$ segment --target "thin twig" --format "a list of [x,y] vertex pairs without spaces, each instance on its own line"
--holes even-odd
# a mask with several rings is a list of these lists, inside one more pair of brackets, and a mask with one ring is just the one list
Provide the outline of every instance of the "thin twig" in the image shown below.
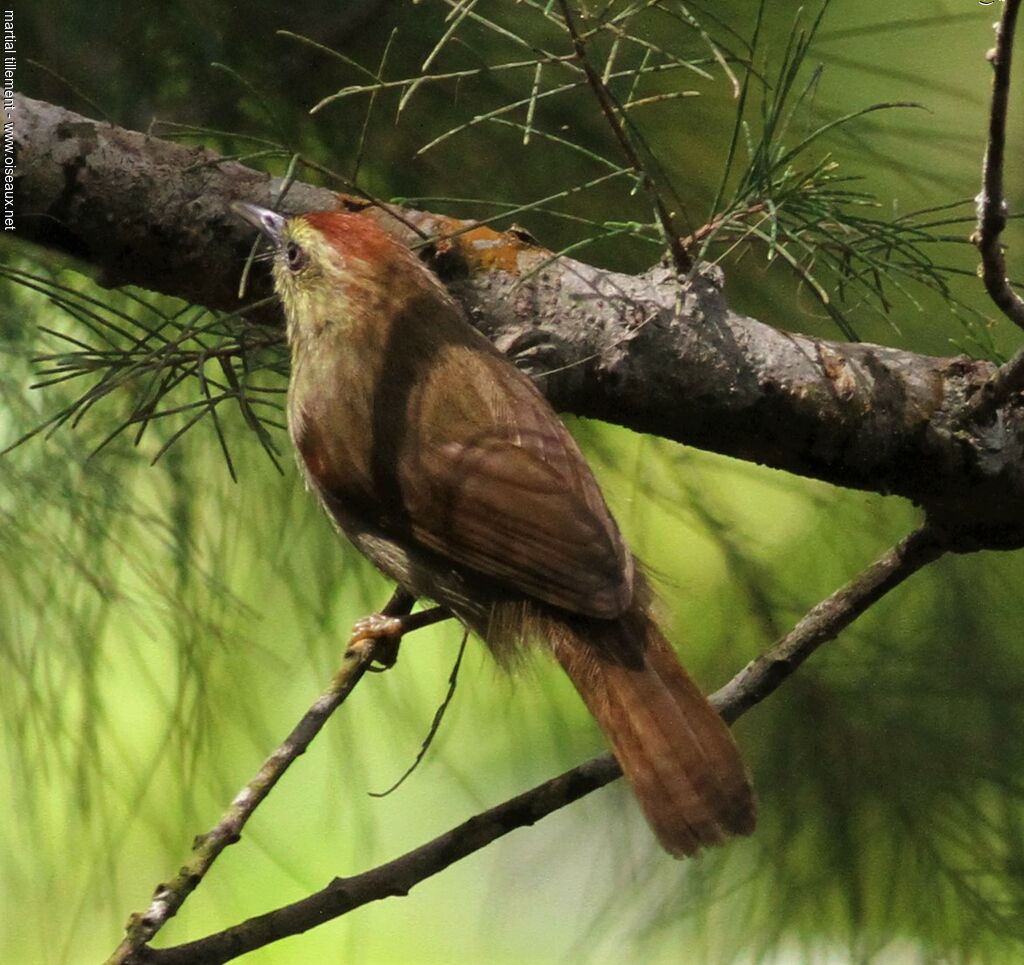
[[579,35],[568,0],[559,0],[562,14],[576,54],[603,113],[617,140],[628,163],[651,198],[654,208],[677,272],[683,276],[692,268],[692,260],[689,255],[656,186],[636,151],[620,120],[612,94],[590,61],[583,38]]
[[708,237],[718,232],[722,227],[730,222],[734,222],[738,225],[742,224],[746,218],[756,215],[760,215],[769,205],[764,201],[757,201],[748,204],[745,208],[739,211],[726,212],[718,215],[683,239],[684,246],[688,249],[692,249],[703,242]]
[[302,754],[340,704],[346,699],[373,661],[379,640],[369,640],[362,646],[351,646],[346,652],[342,664],[329,685],[285,740],[266,760],[255,777],[242,789],[214,827],[198,838],[192,854],[173,879],[158,886],[146,911],[132,915],[127,926],[125,939],[108,960],[106,965],[121,965],[138,960],[137,953],[178,910],[223,850],[239,840],[244,825],[294,760]]
[[[339,879],[304,899],[193,942],[165,949],[140,948],[126,965],[208,965],[225,962],[285,937],[297,934],[375,900],[407,894],[415,885],[518,828],[528,826],[622,776],[618,764],[609,753],[590,760],[467,821],[405,855],[359,875]],[[724,718],[732,722],[771,693],[824,642],[831,640],[885,594],[947,551],[942,535],[926,524],[896,545],[862,573],[812,609],[787,635],[709,698]]]
[[997,411],[1005,405],[1014,394],[1024,392],[1024,347],[1010,359],[998,368],[981,386],[979,391],[970,399],[968,413],[973,421],[982,422],[994,416]]
[[402,785],[415,771],[419,766],[430,748],[448,709],[454,697],[462,661],[468,640],[469,631],[465,629],[449,678],[446,694],[436,711],[429,728],[420,748],[413,761],[401,775],[385,790],[381,792],[368,792],[370,797],[381,798],[390,795]]
[[987,55],[993,67],[993,83],[987,146],[983,166],[983,185],[978,199],[978,222],[974,240],[982,257],[982,270],[985,287],[993,301],[1007,317],[1019,327],[1024,328],[1024,300],[1014,292],[1007,277],[1005,259],[1000,238],[1006,226],[1008,213],[1004,195],[1003,181],[1007,114],[1009,97],[1013,38],[1021,0],[1005,0],[1001,18],[996,27],[996,45]]
[[732,722],[775,690],[822,644],[831,640],[882,597],[924,566],[941,557],[948,549],[943,535],[926,524],[905,538],[874,563],[809,611],[788,634],[737,674],[710,698],[726,721]]

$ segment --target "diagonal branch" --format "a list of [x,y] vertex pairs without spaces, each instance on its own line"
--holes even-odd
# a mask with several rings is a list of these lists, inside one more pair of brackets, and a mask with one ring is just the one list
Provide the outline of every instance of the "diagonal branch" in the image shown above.
[[1009,102],[1013,41],[1021,0],[1004,0],[1002,16],[996,26],[996,45],[987,55],[993,66],[993,82],[987,146],[983,167],[982,191],[978,198],[978,224],[974,239],[982,258],[982,273],[985,287],[993,301],[1012,322],[1024,329],[1024,301],[1013,289],[1007,276],[1005,258],[1000,238],[1006,226],[1008,214],[1004,193],[1004,170],[1007,115]]
[[684,245],[680,232],[675,227],[672,217],[646,168],[636,151],[620,119],[621,109],[617,110],[613,96],[604,81],[595,69],[588,55],[585,42],[579,33],[568,0],[559,0],[566,27],[572,42],[576,57],[579,61],[601,109],[628,163],[644,188],[650,195],[665,241],[668,246],[677,273],[682,276],[689,272],[694,264]]
[[[478,327],[534,377],[557,408],[845,486],[904,496],[998,546],[1021,545],[1024,537],[1024,408],[1008,403],[982,425],[966,405],[996,370],[991,363],[960,358],[940,359],[868,344],[849,344],[782,332],[728,309],[719,273],[706,267],[681,291],[675,271],[657,268],[635,277],[552,256],[516,233],[503,234],[407,207],[400,213],[430,235],[459,236],[438,246],[440,268],[452,269],[451,286]],[[228,214],[231,200],[269,202],[275,180],[218,156],[94,122],[68,111],[17,95],[19,236],[76,254],[105,272],[107,284],[140,284],[217,309],[237,310],[235,283],[252,242]],[[362,203],[296,182],[284,206],[288,212]],[[410,244],[419,240],[407,227],[376,207],[364,212]],[[278,325],[277,314],[265,313],[252,320]]]
[[[549,253],[514,232],[504,233],[405,207],[399,213],[430,235],[460,235],[438,246],[438,268],[449,269],[450,286],[478,328],[534,377],[556,408],[847,487],[904,496],[995,546],[1024,544],[1024,409],[1009,398],[983,421],[966,404],[987,384],[996,366],[962,357],[936,358],[865,343],[853,344],[783,332],[729,309],[718,270],[703,267],[682,290],[675,271],[659,267],[635,276],[612,272]],[[102,124],[63,109],[16,95],[18,237],[70,253],[99,269],[108,285],[135,284],[220,310],[237,311],[237,279],[252,241],[229,214],[230,201],[247,199],[267,206],[279,183],[269,176],[207,152]],[[284,202],[287,213],[361,203],[297,181]],[[419,237],[378,208],[365,213],[408,244]],[[252,323],[280,324],[276,311],[252,316]]]
[[221,853],[229,846],[237,842],[246,823],[288,768],[307,748],[333,713],[349,695],[373,662],[377,647],[372,645],[347,649],[342,665],[329,685],[284,741],[264,763],[255,777],[245,785],[213,828],[197,839],[191,856],[171,880],[158,886],[147,909],[130,917],[125,938],[108,960],[106,965],[122,965],[133,960],[138,949],[153,938],[163,925],[174,916]]
[[905,538],[852,580],[811,609],[786,636],[749,664],[713,695],[712,702],[727,721],[732,722],[772,693],[809,657],[823,644],[833,639],[871,606],[921,568],[943,556],[948,547],[945,535],[926,524]]
[[125,938],[108,960],[107,965],[123,965],[173,917],[202,880],[214,862],[227,847],[237,842],[246,823],[293,762],[305,751],[333,713],[347,698],[366,672],[379,660],[389,667],[397,651],[397,641],[405,634],[448,618],[448,612],[436,607],[410,615],[415,599],[399,587],[379,613],[360,620],[353,629],[342,664],[326,690],[314,703],[281,745],[266,760],[255,777],[245,785],[213,828],[196,839],[191,856],[170,881],[159,885],[147,910],[130,916]]
[[[325,888],[301,900],[196,941],[166,949],[140,948],[123,962],[127,965],[208,965],[225,962],[294,934],[298,934],[368,903],[388,897],[406,895],[412,887],[516,829],[530,825],[622,776],[613,756],[607,754],[592,759],[540,785],[478,815],[403,856],[362,874],[334,880]],[[822,644],[832,639],[881,598],[926,565],[941,557],[948,548],[943,535],[926,524],[897,544],[867,569],[812,609],[786,636],[746,667],[710,698],[723,717],[731,722],[772,693]]]

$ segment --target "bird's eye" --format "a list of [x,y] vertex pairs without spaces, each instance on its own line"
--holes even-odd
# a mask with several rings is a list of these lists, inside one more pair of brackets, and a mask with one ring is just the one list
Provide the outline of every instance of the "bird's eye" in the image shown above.
[[305,266],[308,260],[306,253],[300,245],[293,241],[289,241],[286,245],[284,251],[285,258],[288,268],[293,272],[297,272]]

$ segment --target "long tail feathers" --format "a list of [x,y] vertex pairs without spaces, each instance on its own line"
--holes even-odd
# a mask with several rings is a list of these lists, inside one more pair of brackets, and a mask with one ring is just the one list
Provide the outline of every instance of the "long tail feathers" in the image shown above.
[[687,674],[652,619],[646,619],[644,659],[635,669],[609,659],[583,641],[564,635],[554,648],[557,656],[605,734],[651,826],[662,845],[675,856],[687,856],[735,835],[750,834],[755,824],[755,802],[746,770],[727,726]]

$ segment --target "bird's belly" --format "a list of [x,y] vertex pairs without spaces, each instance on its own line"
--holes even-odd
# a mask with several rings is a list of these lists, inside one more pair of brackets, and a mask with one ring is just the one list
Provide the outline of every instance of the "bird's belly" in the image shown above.
[[450,610],[464,622],[474,627],[486,626],[490,607],[467,583],[465,576],[453,565],[430,551],[403,540],[398,540],[354,515],[335,499],[318,490],[327,512],[347,539],[383,573],[416,598],[428,598]]

